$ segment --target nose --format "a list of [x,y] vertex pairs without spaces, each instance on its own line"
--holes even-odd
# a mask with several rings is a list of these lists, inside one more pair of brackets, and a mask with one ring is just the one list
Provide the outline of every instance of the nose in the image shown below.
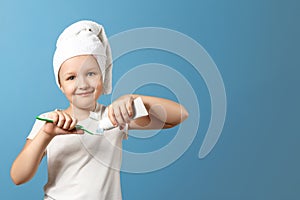
[[85,77],[81,76],[78,76],[77,83],[77,88],[80,89],[87,89],[89,86],[88,82]]

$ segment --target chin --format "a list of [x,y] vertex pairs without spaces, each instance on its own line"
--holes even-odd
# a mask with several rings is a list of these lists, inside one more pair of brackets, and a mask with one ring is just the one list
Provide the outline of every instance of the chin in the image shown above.
[[93,110],[95,105],[96,100],[93,98],[82,98],[78,99],[73,99],[73,103],[72,101],[73,106],[74,106],[81,109],[89,110]]

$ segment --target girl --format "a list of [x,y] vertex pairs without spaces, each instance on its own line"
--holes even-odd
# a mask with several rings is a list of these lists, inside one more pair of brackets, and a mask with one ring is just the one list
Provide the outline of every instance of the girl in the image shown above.
[[[107,107],[96,102],[101,94],[109,94],[111,90],[112,59],[109,44],[102,26],[92,21],[80,21],[65,29],[58,39],[53,61],[54,71],[57,84],[70,103],[69,107],[63,110],[54,110],[40,116],[52,119],[54,123],[36,121],[27,139],[24,147],[12,165],[11,170],[11,177],[14,183],[18,185],[29,181],[34,175],[42,158],[47,154],[48,172],[48,181],[44,188],[45,194],[44,199],[53,200],[80,200],[84,199],[91,200],[117,200],[122,199],[120,181],[120,170],[122,154],[122,139],[126,139],[128,129],[157,129],[174,127],[188,117],[188,113],[182,105],[169,100],[155,97],[130,94],[120,97]],[[90,122],[91,113],[97,114],[100,118],[107,114],[114,127],[104,132],[103,136],[96,136],[85,134],[83,130],[75,128],[76,124],[86,125]],[[133,100],[141,96],[149,115],[136,119],[132,119],[134,113]]]

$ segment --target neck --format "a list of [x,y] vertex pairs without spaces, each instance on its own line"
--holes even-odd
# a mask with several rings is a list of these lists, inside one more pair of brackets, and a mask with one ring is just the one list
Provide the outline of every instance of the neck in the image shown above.
[[79,108],[75,106],[72,104],[70,104],[70,105],[65,111],[72,116],[73,116],[79,121],[83,120],[89,117],[90,113],[90,111],[94,112],[95,111],[97,106],[97,102],[96,101],[95,105],[90,108]]

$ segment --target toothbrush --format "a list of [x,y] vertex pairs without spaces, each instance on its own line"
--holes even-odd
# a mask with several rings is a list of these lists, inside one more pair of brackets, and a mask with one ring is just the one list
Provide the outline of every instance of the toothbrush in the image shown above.
[[[82,126],[80,125],[76,125],[75,127],[76,129],[80,129],[84,131],[89,134],[93,135],[97,135],[93,133]],[[53,120],[52,119],[44,118],[37,116],[36,119],[47,122],[52,123],[53,123]]]
[[[94,133],[91,131],[87,130],[84,126],[80,125],[76,125],[75,128],[78,129],[84,130],[87,133],[93,135],[102,135],[104,132],[105,131],[115,128],[115,126],[113,125],[108,117],[108,110],[106,109],[105,111],[102,119],[98,119],[100,118],[100,115],[98,113],[90,112],[90,116],[89,117],[92,121],[97,123],[96,133]],[[140,96],[133,101],[133,105],[134,115],[132,118],[132,119],[136,119],[148,115],[148,113],[145,107],[141,98]],[[48,122],[53,123],[53,121],[52,119],[44,118],[37,116],[36,119]]]

